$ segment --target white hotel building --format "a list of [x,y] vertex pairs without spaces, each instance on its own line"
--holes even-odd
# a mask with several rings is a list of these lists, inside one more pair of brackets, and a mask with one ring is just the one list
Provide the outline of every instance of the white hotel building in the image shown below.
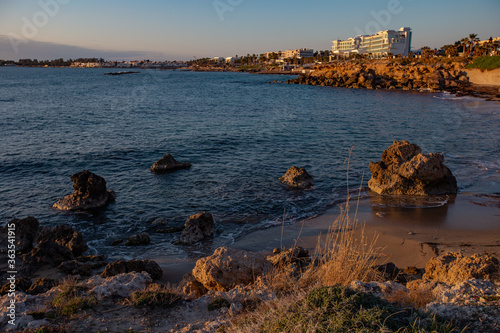
[[332,42],[332,54],[338,56],[347,57],[353,54],[366,54],[373,58],[379,58],[386,57],[390,55],[397,56],[395,55],[408,56],[411,49],[411,39],[412,35],[411,28],[407,27],[403,27],[398,30],[385,30],[372,35],[362,35],[344,40],[336,40]]

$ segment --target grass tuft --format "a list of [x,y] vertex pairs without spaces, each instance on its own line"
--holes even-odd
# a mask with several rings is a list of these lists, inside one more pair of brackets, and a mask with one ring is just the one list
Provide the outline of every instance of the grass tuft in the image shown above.
[[230,302],[223,298],[217,298],[208,304],[208,311],[212,311],[217,310],[223,308],[230,308]]
[[169,308],[174,306],[180,299],[178,293],[172,290],[168,287],[157,284],[150,284],[146,290],[140,291],[136,291],[132,294],[131,298],[133,303],[135,307],[154,307]]

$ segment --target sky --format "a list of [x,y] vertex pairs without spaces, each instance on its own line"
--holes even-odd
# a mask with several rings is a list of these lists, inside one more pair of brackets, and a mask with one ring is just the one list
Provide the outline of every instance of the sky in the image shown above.
[[500,0],[351,0],[347,1],[327,0],[145,0],[0,0],[0,59],[15,60],[22,58],[35,58],[42,60],[60,58],[97,57],[112,60],[188,60],[207,57],[244,55],[301,48],[312,48],[316,50],[327,50],[331,48],[331,41],[389,29],[396,30],[403,26],[413,28],[412,48],[417,49],[423,46],[438,48],[474,33],[481,39],[500,36]]

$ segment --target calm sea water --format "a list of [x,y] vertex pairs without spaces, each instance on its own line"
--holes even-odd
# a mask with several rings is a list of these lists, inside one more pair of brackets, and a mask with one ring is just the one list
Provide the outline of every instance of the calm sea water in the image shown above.
[[[138,74],[106,77],[104,69],[0,68],[0,220],[4,223],[15,217],[35,216],[44,225],[70,224],[82,232],[94,251],[124,257],[183,255],[210,251],[213,247],[230,244],[241,235],[285,220],[289,222],[320,213],[332,205],[342,202],[346,195],[346,160],[352,147],[349,182],[354,187],[366,184],[370,176],[368,162],[379,160],[382,152],[395,140],[405,139],[420,145],[425,152],[444,152],[446,164],[457,177],[461,193],[494,194],[500,192],[500,108],[494,103],[486,107],[473,99],[453,97],[445,94],[341,89],[268,83],[288,77],[255,75],[239,73],[205,73],[145,70]],[[116,202],[100,213],[71,213],[55,211],[51,207],[55,200],[73,192],[70,176],[85,168],[105,178],[109,189],[116,191]],[[166,217],[170,226],[181,226],[188,216],[201,211],[211,211],[215,217],[217,233],[212,243],[190,247],[171,245],[174,235],[156,234],[148,221],[156,217]],[[316,184],[313,190],[293,191],[281,184],[278,179],[292,165],[304,167],[315,177]],[[177,160],[192,162],[192,168],[165,175],[153,175],[148,167],[167,153],[171,153]],[[152,236],[152,245],[136,248],[110,246],[111,241],[147,230]]]

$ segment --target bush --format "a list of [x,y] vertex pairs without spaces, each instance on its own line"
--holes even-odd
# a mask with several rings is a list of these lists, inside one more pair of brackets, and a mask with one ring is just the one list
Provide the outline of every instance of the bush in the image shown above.
[[142,291],[135,291],[132,295],[132,301],[135,307],[146,307],[144,306],[154,307],[169,308],[175,305],[175,304],[180,298],[176,293],[172,291],[165,287],[158,284],[151,284],[146,290]]
[[71,281],[69,280],[59,287],[63,290],[53,299],[52,304],[60,316],[69,316],[76,313],[81,309],[94,308],[97,306],[98,302],[94,295],[88,295],[86,292],[86,288],[76,285],[75,281]]
[[223,308],[229,308],[230,306],[230,302],[223,298],[217,298],[208,304],[208,310],[211,311],[217,310]]
[[483,70],[492,70],[498,68],[500,68],[500,56],[481,56],[481,57],[474,58],[473,63],[467,65],[466,68],[468,69],[477,68]]

